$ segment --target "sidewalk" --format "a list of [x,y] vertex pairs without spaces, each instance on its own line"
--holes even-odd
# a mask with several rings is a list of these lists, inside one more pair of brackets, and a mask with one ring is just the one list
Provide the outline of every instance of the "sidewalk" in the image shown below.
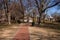
[[21,25],[21,26],[16,33],[13,39],[14,40],[30,40],[30,36],[28,26],[24,25]]

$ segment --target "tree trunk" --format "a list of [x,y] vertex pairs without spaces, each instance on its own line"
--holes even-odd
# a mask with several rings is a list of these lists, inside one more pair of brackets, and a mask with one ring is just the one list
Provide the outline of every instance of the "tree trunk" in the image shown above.
[[29,16],[27,16],[27,22],[29,22]]
[[38,26],[41,22],[41,20],[39,16],[39,19]]
[[23,23],[24,21],[24,7],[22,1],[23,0],[20,0],[21,11],[23,15]]
[[23,15],[23,24],[24,22],[24,13]]
[[36,25],[35,24],[35,13],[33,13],[33,19],[32,26]]
[[38,24],[39,26],[41,22],[41,17],[42,13],[40,12],[43,10],[39,9],[38,8],[39,13]]
[[9,12],[8,14],[8,23],[10,26],[11,22],[11,17],[9,16],[11,16]]

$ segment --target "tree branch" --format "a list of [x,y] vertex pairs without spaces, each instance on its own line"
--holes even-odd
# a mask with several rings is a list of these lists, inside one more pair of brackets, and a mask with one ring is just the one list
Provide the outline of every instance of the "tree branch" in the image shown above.
[[58,2],[53,5],[45,8],[42,12],[42,13],[45,12],[46,9],[53,7],[59,4],[60,2]]

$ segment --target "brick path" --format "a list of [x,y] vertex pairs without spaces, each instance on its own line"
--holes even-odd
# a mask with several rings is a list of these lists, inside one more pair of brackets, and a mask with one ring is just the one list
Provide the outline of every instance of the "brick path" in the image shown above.
[[13,39],[14,40],[30,40],[29,32],[28,28],[29,27],[24,25],[20,27],[16,33],[16,34]]

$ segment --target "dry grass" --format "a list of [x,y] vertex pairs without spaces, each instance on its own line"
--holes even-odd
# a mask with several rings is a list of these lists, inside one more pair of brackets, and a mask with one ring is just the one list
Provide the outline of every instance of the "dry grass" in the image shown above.
[[[33,40],[60,40],[60,31],[58,30],[53,29],[45,28],[33,27],[28,28],[30,29],[30,39]],[[56,31],[57,31],[57,32],[56,33]],[[58,32],[59,32],[59,33],[58,34]]]

